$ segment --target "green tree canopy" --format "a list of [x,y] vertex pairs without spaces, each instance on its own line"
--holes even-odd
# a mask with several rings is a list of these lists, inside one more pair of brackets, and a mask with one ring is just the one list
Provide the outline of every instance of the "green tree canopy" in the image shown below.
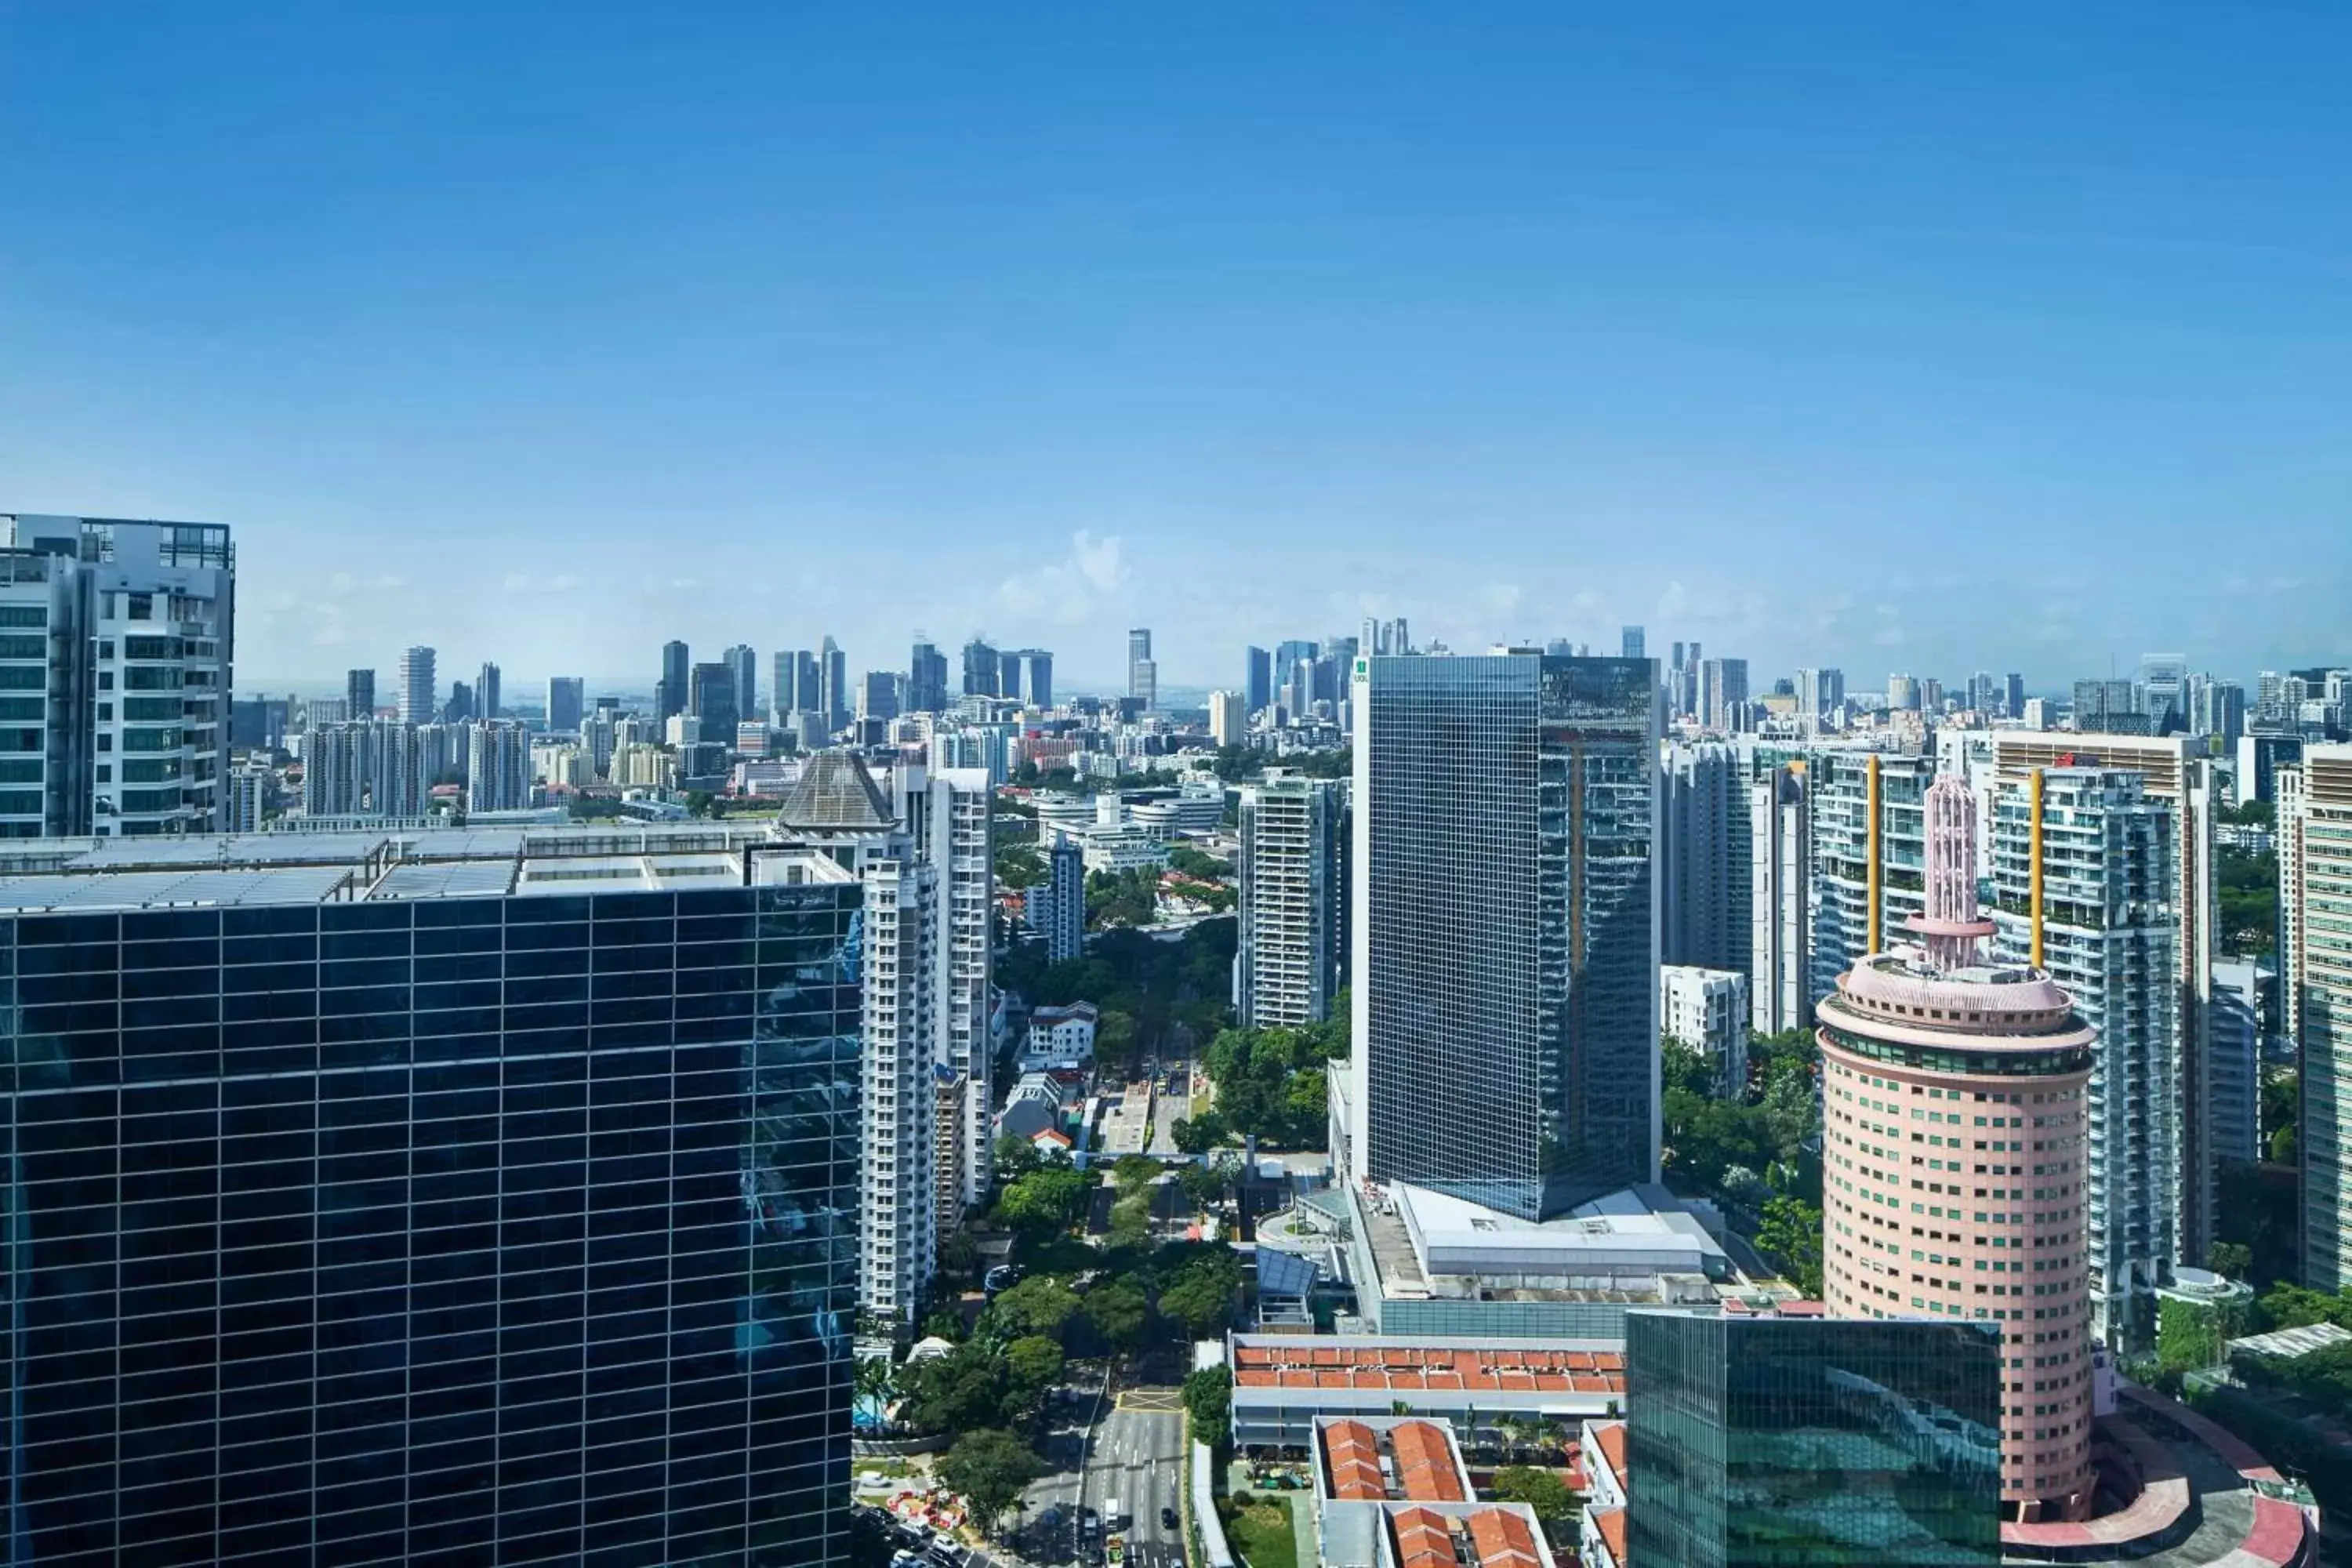
[[986,1309],[987,1319],[1009,1336],[1051,1336],[1058,1340],[1066,1324],[1079,1311],[1079,1299],[1072,1293],[1068,1279],[1048,1275],[1038,1275],[1020,1280],[999,1294]]
[[1097,1283],[1084,1299],[1084,1314],[1090,1324],[1118,1350],[1129,1352],[1141,1345],[1148,1329],[1150,1306],[1142,1288],[1129,1278],[1115,1278]]
[[1047,1391],[1061,1380],[1066,1366],[1062,1347],[1055,1339],[1041,1335],[1030,1335],[1012,1340],[1003,1350],[1010,1390],[1024,1409],[1034,1409]]
[[1018,1501],[1028,1485],[1045,1472],[1035,1455],[1013,1433],[997,1428],[966,1431],[938,1463],[937,1473],[942,1483],[963,1499],[984,1532],[992,1531],[996,1521]]
[[1530,1507],[1539,1519],[1548,1522],[1570,1518],[1577,1510],[1576,1497],[1557,1471],[1526,1466],[1507,1466],[1496,1471],[1491,1487],[1492,1495],[1500,1501],[1523,1503]]
[[1198,1369],[1186,1377],[1181,1386],[1181,1398],[1192,1423],[1192,1437],[1220,1450],[1230,1445],[1231,1372],[1223,1364]]

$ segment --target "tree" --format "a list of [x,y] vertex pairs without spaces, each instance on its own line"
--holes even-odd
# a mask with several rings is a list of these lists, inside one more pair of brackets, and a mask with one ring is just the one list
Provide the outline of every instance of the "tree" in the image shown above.
[[1009,1183],[1039,1168],[1043,1162],[1034,1145],[1027,1139],[1015,1132],[1004,1132],[995,1140],[992,1148],[997,1178],[1000,1184]]
[[1118,1351],[1129,1352],[1142,1344],[1149,1320],[1150,1307],[1142,1288],[1129,1278],[1116,1278],[1097,1283],[1085,1297],[1083,1311],[1087,1319]]
[[1228,1253],[1222,1257],[1203,1257],[1183,1266],[1160,1293],[1158,1310],[1179,1324],[1192,1339],[1203,1338],[1230,1321],[1240,1280],[1239,1263]]
[[963,1342],[968,1332],[968,1325],[960,1311],[944,1307],[928,1315],[923,1324],[923,1332],[926,1337],[944,1340],[952,1343]]
[[966,1431],[936,1466],[941,1483],[962,1498],[984,1533],[992,1532],[998,1518],[1018,1502],[1026,1487],[1045,1472],[1035,1455],[1013,1434],[998,1428]]
[[[1221,1201],[1234,1186],[1239,1175],[1238,1163],[1229,1159],[1207,1165],[1186,1166],[1179,1174],[1179,1182],[1187,1196],[1197,1206],[1204,1207]],[[1180,1120],[1176,1126],[1182,1128],[1187,1124]]]
[[2252,1273],[2252,1252],[2249,1245],[2228,1242],[2214,1242],[2208,1248],[2208,1265],[2212,1270],[2233,1279],[2246,1279]]
[[1800,1290],[1808,1298],[1819,1299],[1822,1286],[1822,1215],[1819,1208],[1796,1196],[1774,1196],[1765,1203],[1755,1245],[1761,1250],[1770,1254],[1793,1276]]
[[1192,1438],[1218,1450],[1229,1446],[1231,1438],[1230,1415],[1232,1378],[1230,1369],[1221,1364],[1199,1369],[1188,1375],[1181,1385],[1181,1400],[1191,1419]]
[[1041,1335],[1031,1335],[1013,1340],[1006,1345],[1003,1352],[1011,1391],[1024,1409],[1035,1409],[1047,1391],[1062,1379],[1066,1362],[1061,1346],[1054,1339]]
[[901,1376],[905,1416],[911,1425],[929,1432],[967,1431],[994,1425],[1006,1418],[1007,1392],[1001,1358],[990,1348],[971,1342],[950,1353],[910,1363]]
[[1045,1165],[1010,1184],[998,1200],[998,1215],[1008,1226],[1034,1236],[1045,1236],[1072,1226],[1084,1209],[1092,1184],[1087,1174],[1068,1166]]
[[1122,1194],[1131,1193],[1151,1184],[1162,1173],[1164,1168],[1160,1162],[1141,1153],[1129,1153],[1120,1155],[1111,1167],[1111,1178]]
[[1048,878],[1048,869],[1035,847],[1024,844],[1010,844],[998,848],[994,860],[994,871],[997,881],[1007,889],[1024,889],[1042,884]]
[[2291,1166],[2297,1163],[2299,1152],[2296,1130],[2292,1124],[2277,1128],[2271,1135],[2268,1146],[2269,1158],[2272,1163]]
[[1229,1129],[1219,1112],[1212,1109],[1196,1117],[1177,1119],[1171,1126],[1171,1137],[1179,1152],[1190,1154],[1205,1154],[1227,1142],[1230,1135]]
[[1042,1275],[1023,1279],[1003,1291],[987,1308],[988,1319],[1012,1336],[1060,1336],[1065,1326],[1079,1310],[1080,1300],[1071,1292],[1067,1279]]
[[877,1408],[887,1405],[897,1392],[896,1370],[887,1355],[863,1356],[856,1363],[854,1380],[855,1392],[859,1398],[871,1401]]
[[1575,1495],[1557,1471],[1514,1464],[1496,1470],[1490,1488],[1492,1495],[1499,1501],[1524,1503],[1531,1508],[1539,1519],[1548,1522],[1572,1517],[1577,1508]]

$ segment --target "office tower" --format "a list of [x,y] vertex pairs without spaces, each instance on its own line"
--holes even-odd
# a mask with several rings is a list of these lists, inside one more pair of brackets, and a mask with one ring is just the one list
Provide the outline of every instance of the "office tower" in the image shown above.
[[1626,1316],[1626,1557],[1639,1568],[1780,1568],[1797,1563],[1835,1563],[1858,1568],[2000,1568],[2002,1474],[1998,1461],[2003,1376],[2000,1336],[1990,1322],[1847,1321],[1795,1316],[1692,1316],[1639,1310]]
[[401,662],[402,686],[398,712],[399,721],[414,724],[433,722],[438,716],[435,650],[429,647],[416,646],[404,650]]
[[1748,702],[1748,662],[1741,658],[1717,658],[1704,660],[1699,667],[1699,695],[1696,711],[1703,729],[1720,731],[1735,728],[1736,710]]
[[661,652],[661,673],[656,684],[655,715],[657,720],[665,721],[687,710],[689,693],[691,664],[688,645],[680,639],[664,643]]
[[919,857],[889,799],[855,752],[830,749],[813,755],[777,817],[777,837],[835,862],[864,889],[859,961],[864,1003],[861,1051],[862,1147],[867,1153],[860,1167],[859,1301],[862,1310],[902,1323],[910,1321],[932,1275],[936,1255],[937,1014],[940,983],[937,869]]
[[232,675],[235,554],[224,525],[121,521],[68,517],[0,514],[9,527],[8,543],[0,549],[0,714],[12,752],[0,792],[0,836],[134,837],[216,829],[225,813],[224,795],[234,742]]
[[226,783],[223,832],[234,834],[253,833],[260,830],[268,796],[270,776],[267,768],[247,767],[231,773]]
[[856,717],[861,720],[887,721],[898,717],[899,712],[899,678],[895,670],[866,671],[858,683]]
[[449,700],[443,707],[438,717],[441,723],[453,726],[471,720],[476,714],[476,705],[472,687],[462,681],[452,681]]
[[502,705],[502,692],[499,666],[486,661],[479,668],[473,690],[475,715],[485,721],[499,719]]
[[749,718],[761,711],[757,703],[757,658],[750,645],[737,644],[725,649],[720,659],[730,667],[732,678],[732,688],[739,717]]
[[1654,670],[1648,661],[1508,654],[1469,658],[1370,658],[1357,664],[1353,876],[1354,1150],[1371,1180],[1412,1182],[1525,1217],[1545,1217],[1656,1175],[1656,909],[1650,858],[1656,773]]
[[795,715],[805,714],[821,718],[822,695],[818,656],[812,650],[792,650],[775,655],[773,704],[779,721],[790,725]]
[[2209,676],[2201,678],[2193,685],[2189,728],[2191,734],[2211,742],[2224,755],[2236,749],[2245,731],[2246,707],[2244,688],[2237,683],[2216,679]]
[[2137,1348],[2153,1336],[2156,1287],[2193,1255],[2182,1249],[2184,1211],[2198,1203],[2199,1166],[2183,1147],[2184,1088],[2196,1068],[2182,1046],[2176,821],[2169,803],[2150,798],[2141,773],[2099,765],[2053,765],[2000,782],[1995,800],[1991,872],[2000,956],[2047,973],[2066,988],[2083,1020],[2098,1032],[2084,1125],[2083,1186],[2094,1331],[2119,1349]]
[[724,743],[731,740],[740,718],[735,692],[733,667],[726,661],[698,663],[692,668],[689,689],[689,713],[699,721],[699,737]]
[[425,814],[429,789],[440,769],[429,768],[419,749],[420,728],[387,720],[368,720],[316,726],[304,735],[303,807],[308,816],[378,816],[412,819]]
[[2053,726],[2054,719],[2051,700],[2042,698],[2029,698],[2024,700],[2021,714],[2022,723],[2027,730],[2039,732],[2050,731]]
[[[1359,653],[1369,655],[1395,656],[1412,654],[1407,621],[1402,616],[1389,621],[1368,616],[1363,620],[1359,637],[1352,640],[1354,646],[1348,650],[1346,658],[1349,662]],[[1335,651],[1327,641],[1326,654]]]
[[2280,984],[2283,997],[2293,995],[2287,1016],[2300,1048],[2300,1121],[2298,1141],[2302,1179],[2304,1283],[2332,1292],[2352,1284],[2352,745],[2308,746],[2299,767],[2281,770],[2279,800],[2282,930]]
[[1942,713],[1944,706],[1944,691],[1941,680],[1935,678],[1920,678],[1917,683],[1920,709],[1924,713],[1934,714]]
[[359,719],[373,718],[375,712],[375,671],[372,668],[354,668],[347,671],[346,692],[349,717]]
[[[2033,771],[2064,764],[2131,770],[2139,775],[2144,796],[2166,808],[2172,817],[2167,864],[2173,880],[2161,899],[2135,918],[2165,920],[2173,940],[2172,995],[2164,1005],[2176,1037],[2166,1047],[2179,1079],[2176,1174],[2167,1180],[2165,1196],[2177,1200],[2174,1262],[2199,1263],[2213,1237],[2213,1206],[2218,1200],[2218,1171],[2204,1133],[2204,1115],[2214,1090],[2208,1081],[2211,973],[2218,953],[2220,864],[2214,823],[2221,805],[2219,770],[2184,736],[2147,737],[2044,733],[2019,731],[1995,734],[1994,757],[2000,797],[2027,800]],[[2154,1021],[2119,992],[2120,1004],[2133,1008],[2142,1026]],[[2092,1020],[2104,1030],[2121,1027],[2095,1010]],[[2093,1007],[2088,993],[2077,986],[2077,999]],[[2111,857],[2126,851],[2112,846],[2103,852]]]
[[1218,690],[1211,694],[1209,701],[1209,726],[1213,742],[1219,747],[1245,745],[1247,739],[1247,708],[1243,692]]
[[1346,789],[1341,781],[1299,778],[1275,769],[1261,784],[1243,785],[1240,794],[1237,1005],[1244,1027],[1288,1027],[1323,1020],[1347,979],[1349,829]]
[[[2089,1183],[2098,1159],[2094,1068],[2104,1042],[2058,978],[2036,961],[1985,960],[1979,948],[1996,930],[1978,906],[1975,797],[1957,776],[1943,775],[1926,794],[1925,910],[1907,923],[1916,940],[1858,962],[1817,1005],[1824,1098],[1824,1300],[1836,1318],[1965,1318],[1998,1328],[2012,1374],[2000,1429],[2003,1512],[2026,1521],[2085,1518],[2094,1498],[2091,1450],[2093,1303],[2083,1248],[2098,1241]],[[2111,1077],[2105,1110],[2120,1124],[2126,1114]],[[2039,960],[2044,910],[2037,896],[2032,959]],[[2003,866],[1995,865],[2003,905],[2012,899]]]
[[554,733],[575,733],[581,731],[583,716],[583,682],[580,677],[549,677],[546,700],[547,729]]
[[[913,643],[910,655],[907,708],[911,712],[937,713],[948,708],[948,666],[944,656],[928,640],[919,639]],[[784,663],[789,655],[777,655],[777,682],[774,696],[777,711],[786,711]]]
[[1029,648],[1003,651],[1001,655],[1000,695],[1007,699],[1017,699],[1033,709],[1047,709],[1053,705],[1052,653],[1046,649]]
[[1998,690],[1991,673],[1979,670],[1969,677],[1963,700],[1964,708],[1973,712],[1989,715],[1997,710],[1999,700]]
[[528,732],[520,722],[501,720],[484,721],[469,726],[467,798],[468,813],[522,810],[530,805],[531,774]]
[[1887,753],[1825,750],[1809,757],[1807,790],[1812,841],[1812,995],[1817,999],[1834,990],[1838,975],[1865,955],[1889,947],[1907,919],[1921,910],[1918,872],[1926,850],[1921,803],[1935,769],[1927,759]]
[[1812,869],[1808,770],[1802,763],[1785,763],[1768,768],[1748,787],[1751,899],[1749,981],[1752,1029],[1766,1034],[1812,1026]]
[[[715,839],[701,824],[686,850],[652,827],[617,861],[588,833],[454,835],[412,863],[385,837],[298,835],[267,840],[268,865],[221,868],[218,841],[169,839],[69,861],[38,879],[55,903],[105,902],[107,913],[49,911],[10,899],[0,942],[20,960],[13,992],[58,1053],[18,1064],[4,1090],[11,1151],[11,1556],[22,1561],[176,1563],[846,1561],[857,1142],[858,887],[820,858]],[[112,1063],[103,1087],[65,1064]]]
[[1893,673],[1888,677],[1887,698],[1889,710],[1896,711],[1916,710],[1921,706],[1917,682],[1914,677],[1902,673]]
[[1129,695],[1144,713],[1151,711],[1157,704],[1156,664],[1152,656],[1151,632],[1145,628],[1134,628],[1129,632]]
[[2005,716],[2013,719],[2023,719],[2025,712],[2025,695],[2022,676],[2019,673],[2008,673],[2003,678]]
[[2210,1096],[2205,1113],[2209,1152],[2217,1165],[2257,1161],[2263,1157],[2261,1141],[2262,1030],[2259,1024],[2261,977],[2254,963],[2216,963],[2212,972],[2210,1037]]
[[2158,732],[2140,705],[2140,698],[2133,682],[2126,680],[2076,680],[2073,689],[2073,721],[2075,732],[2129,735],[2147,735]]
[[[289,721],[290,700],[256,697],[233,699],[228,710],[227,744],[232,752],[283,749]],[[15,782],[30,782],[28,778]]]
[[2189,716],[2187,700],[2188,660],[2183,653],[2147,653],[2141,656],[2138,682],[2141,710],[2148,715],[2152,733],[2161,734],[2177,731],[2184,728]]
[[1289,679],[1291,672],[1301,660],[1311,663],[1319,656],[1319,646],[1312,640],[1290,639],[1276,645],[1271,676],[1278,687]]
[[1801,716],[1816,721],[1833,714],[1843,706],[1845,697],[1844,681],[1842,670],[1835,668],[1800,669],[1795,683]]
[[1661,963],[1746,972],[1750,955],[1748,923],[1752,911],[1749,814],[1739,758],[1730,746],[1718,742],[1669,743],[1662,744],[1656,851]]
[[1297,660],[1286,673],[1281,700],[1281,705],[1289,721],[1294,724],[1306,721],[1311,715],[1314,700],[1315,659]]
[[1043,831],[1051,843],[1046,854],[1048,879],[1030,889],[1026,901],[1026,922],[1044,936],[1049,963],[1062,963],[1082,956],[1086,919],[1083,852],[1077,840],[1049,827]]
[[582,742],[589,757],[592,772],[599,778],[610,777],[612,760],[619,745],[619,722],[615,710],[600,704],[584,717],[582,727]]
[[1245,650],[1245,674],[1243,693],[1246,714],[1255,715],[1272,704],[1274,700],[1275,665],[1267,649],[1251,645]]
[[829,731],[838,731],[848,723],[850,716],[850,700],[845,654],[828,634],[822,641],[818,658],[818,707]]
[[989,1026],[992,983],[993,850],[992,773],[985,769],[939,768],[902,763],[894,779],[899,818],[911,834],[915,854],[930,866],[936,880],[937,1028],[932,1067],[945,1094],[952,1089],[955,1104],[940,1126],[950,1138],[936,1143],[939,1191],[950,1196],[942,1218],[960,1221],[964,1208],[985,1201],[992,1181],[992,1052]]
[[962,694],[968,696],[997,697],[1002,693],[1003,664],[997,649],[982,638],[976,637],[964,646],[962,652]]
[[1643,626],[1631,625],[1621,627],[1621,657],[1631,658],[1641,658],[1645,657],[1645,632]]

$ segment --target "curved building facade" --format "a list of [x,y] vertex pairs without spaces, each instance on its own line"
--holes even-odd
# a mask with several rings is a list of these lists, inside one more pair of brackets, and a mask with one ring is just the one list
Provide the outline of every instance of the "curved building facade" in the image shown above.
[[1864,955],[1816,1009],[1824,1090],[1824,1280],[1828,1309],[1838,1317],[1961,1319],[1998,1323],[2002,1336],[2001,1493],[2005,1516],[2024,1521],[2085,1518],[2091,1508],[2092,1344],[2084,1241],[2084,1098],[2097,1040],[2064,990],[2038,967],[1981,961],[1978,944],[1992,929],[1976,907],[1972,800],[1965,785],[1948,776],[1928,791],[1925,910],[1907,923],[1920,942]]

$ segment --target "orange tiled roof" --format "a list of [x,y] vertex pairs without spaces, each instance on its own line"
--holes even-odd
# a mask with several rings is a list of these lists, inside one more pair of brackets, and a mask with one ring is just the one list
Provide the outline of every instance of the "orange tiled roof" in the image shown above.
[[1455,1568],[1456,1561],[1449,1531],[1444,1519],[1432,1509],[1410,1508],[1394,1511],[1391,1516],[1391,1525],[1395,1535],[1400,1568]]
[[1539,1568],[1541,1561],[1532,1533],[1524,1517],[1503,1509],[1484,1509],[1468,1514],[1467,1521],[1480,1568]]
[[1236,1382],[1242,1385],[1291,1388],[1340,1388],[1394,1393],[1570,1393],[1602,1395],[1623,1393],[1623,1356],[1612,1352],[1490,1348],[1477,1350],[1409,1346],[1341,1346],[1307,1342],[1295,1346],[1251,1345],[1235,1348]]
[[1431,1422],[1408,1420],[1390,1428],[1389,1439],[1395,1457],[1400,1497],[1415,1501],[1467,1501],[1443,1432]]
[[1596,1425],[1595,1431],[1601,1452],[1608,1469],[1622,1487],[1627,1480],[1626,1459],[1626,1429],[1622,1421]]
[[1626,1568],[1627,1530],[1622,1509],[1602,1509],[1593,1510],[1593,1518],[1605,1547],[1615,1568]]
[[1325,1453],[1331,1478],[1332,1495],[1339,1500],[1378,1500],[1386,1497],[1386,1489],[1379,1462],[1377,1443],[1370,1429],[1360,1422],[1342,1421],[1328,1425],[1324,1430]]

